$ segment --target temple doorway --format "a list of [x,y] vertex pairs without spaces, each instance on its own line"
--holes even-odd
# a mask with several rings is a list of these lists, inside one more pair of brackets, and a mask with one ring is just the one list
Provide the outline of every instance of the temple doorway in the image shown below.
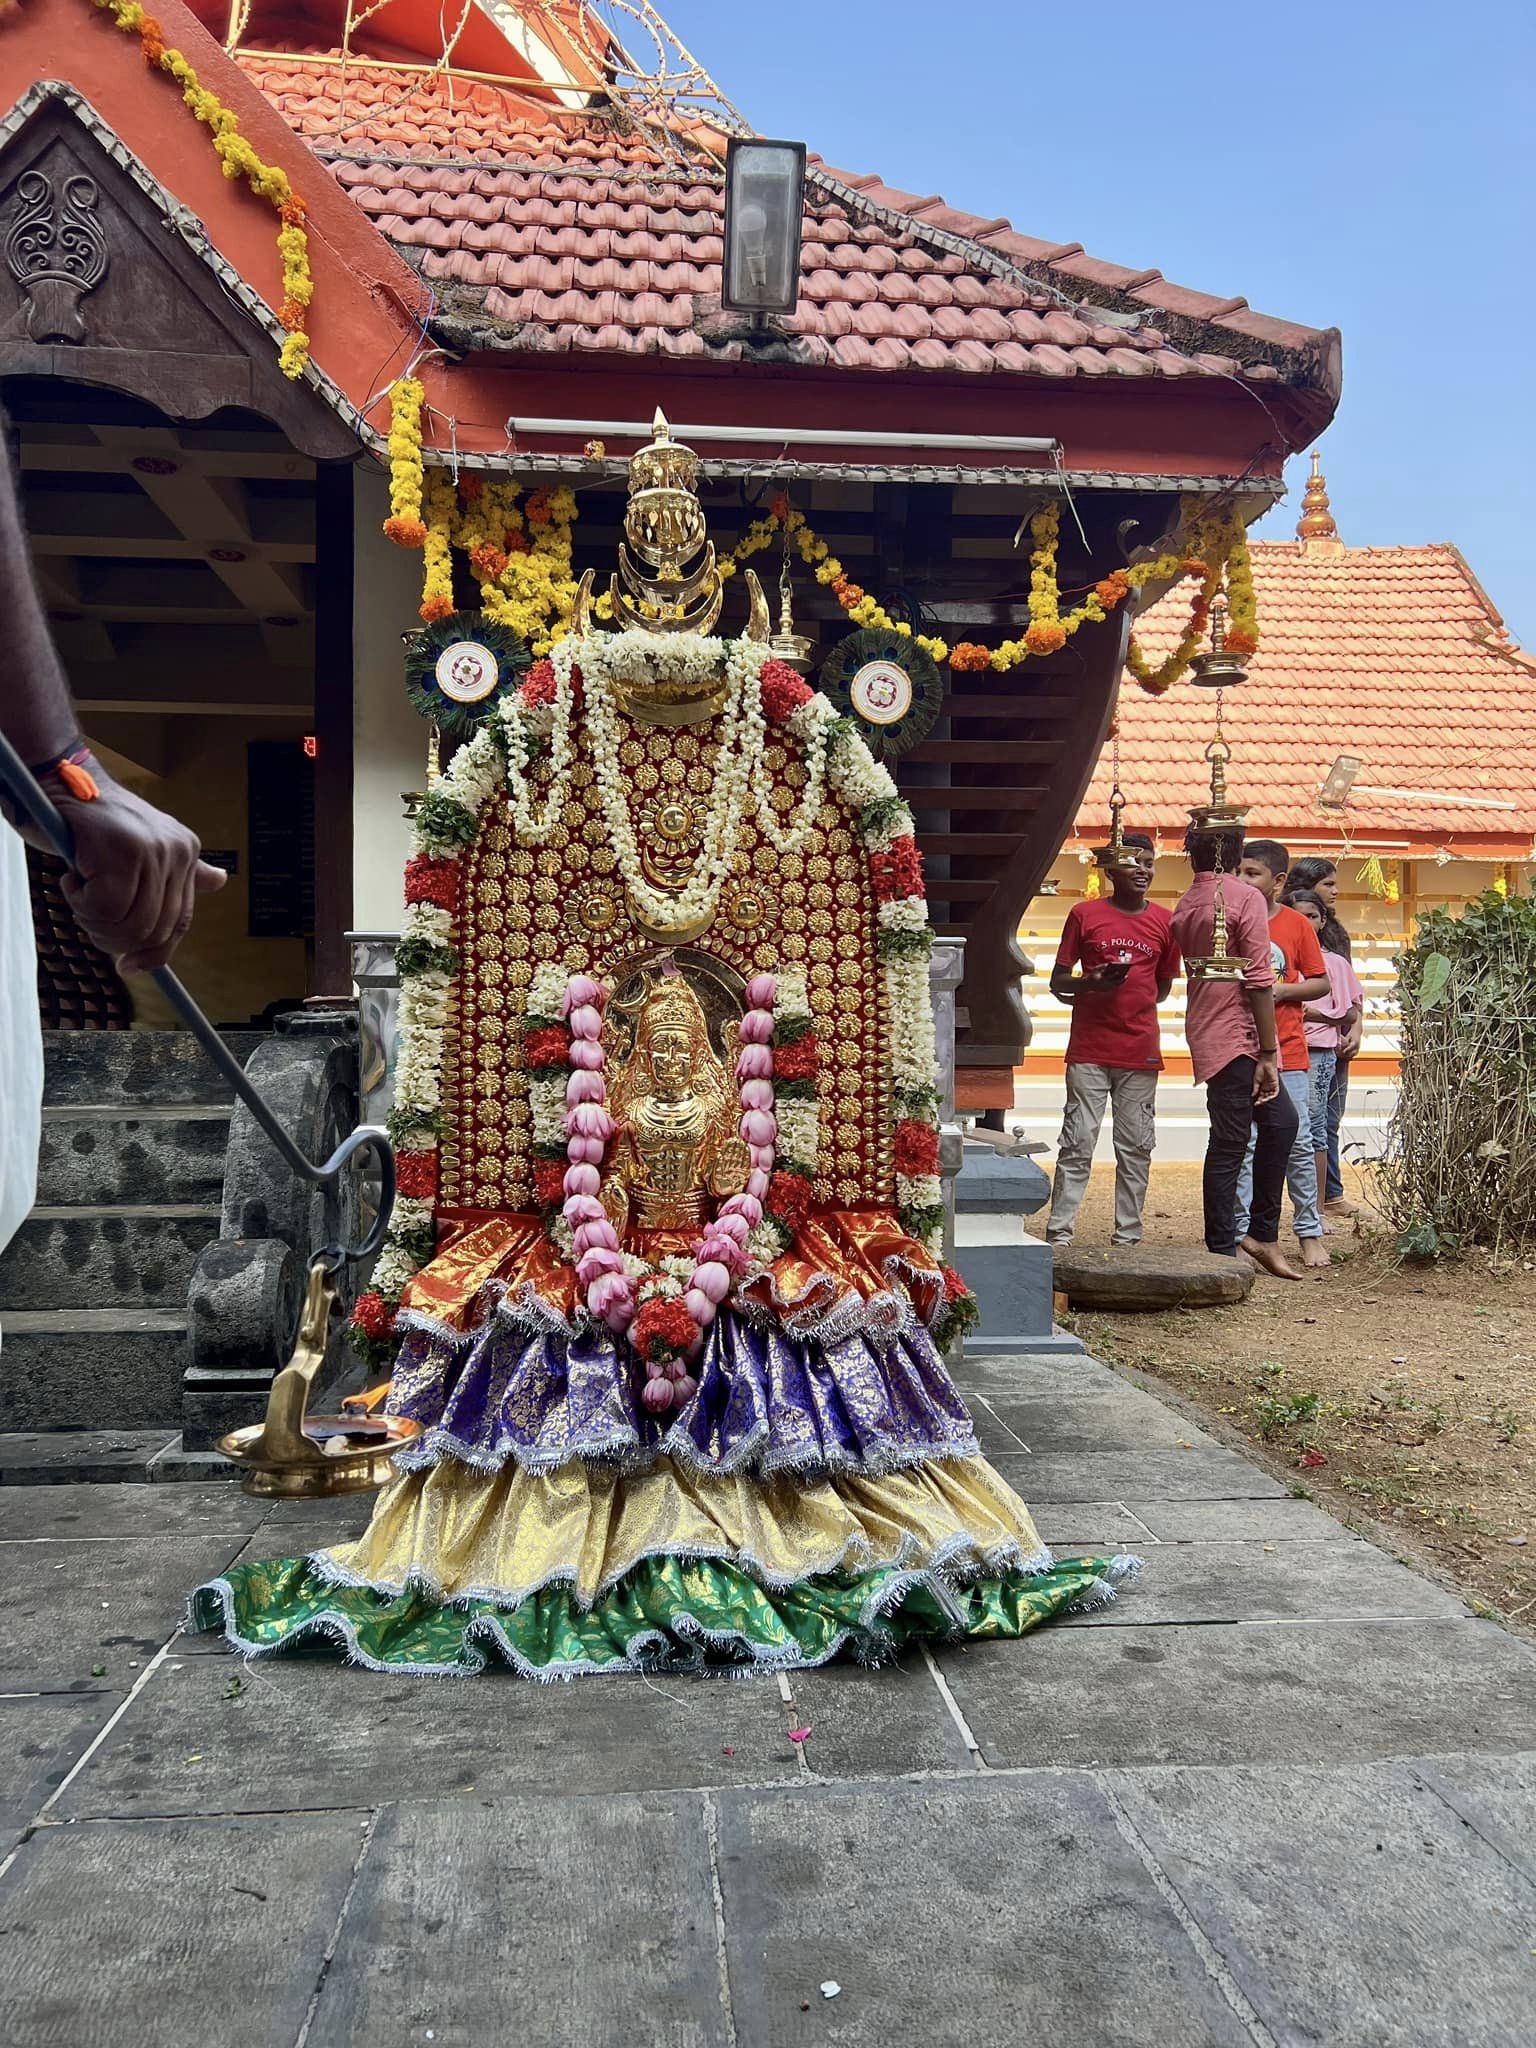
[[[231,876],[221,894],[204,899],[176,966],[209,1015],[224,1027],[261,1026],[315,989],[315,666],[317,466],[265,418],[230,408],[195,423],[176,422],[142,399],[54,378],[9,377],[1,385],[39,589],[85,732],[114,776],[197,831],[208,856]],[[126,989],[108,962],[80,939],[57,887],[57,863],[33,860],[43,1015],[56,1028],[163,1028],[177,1021],[147,981]]]

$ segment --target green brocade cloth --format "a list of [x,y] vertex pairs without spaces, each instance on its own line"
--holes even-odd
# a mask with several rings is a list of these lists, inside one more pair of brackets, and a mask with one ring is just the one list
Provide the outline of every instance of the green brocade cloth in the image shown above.
[[422,1589],[393,1594],[330,1582],[303,1557],[240,1565],[192,1595],[191,1625],[198,1630],[222,1629],[234,1648],[264,1653],[289,1646],[341,1648],[349,1660],[376,1669],[424,1675],[469,1676],[498,1659],[524,1675],[544,1680],[616,1671],[702,1672],[814,1666],[843,1654],[868,1663],[884,1662],[918,1640],[1014,1638],[1067,1610],[1102,1606],[1136,1561],[1121,1557],[1076,1557],[1039,1574],[1012,1574],[956,1586],[926,1573],[887,1567],[860,1574],[816,1576],[784,1589],[768,1590],[730,1562],[661,1556],[644,1561],[590,1608],[581,1608],[568,1587],[552,1584],[510,1608],[482,1598],[445,1604]]

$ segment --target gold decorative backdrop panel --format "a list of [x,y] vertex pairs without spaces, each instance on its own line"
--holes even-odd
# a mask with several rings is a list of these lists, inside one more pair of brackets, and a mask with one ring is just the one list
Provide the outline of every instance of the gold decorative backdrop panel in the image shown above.
[[[514,1210],[532,1206],[529,1116],[521,1053],[521,1025],[534,966],[546,962],[610,979],[615,968],[656,948],[631,921],[591,766],[581,758],[572,766],[570,798],[550,840],[535,848],[515,844],[505,799],[484,806],[477,841],[465,857],[460,912],[461,973],[445,1051],[442,1201],[449,1207]],[[876,908],[854,820],[830,793],[799,853],[785,857],[766,841],[749,812],[714,922],[692,945],[748,977],[757,972],[799,967],[806,976],[821,1049],[821,1165],[816,1198],[844,1207],[892,1200],[887,1022],[876,945]],[[669,837],[704,815],[714,787],[714,725],[677,730],[625,723],[620,755],[635,827],[649,863],[685,859],[687,840]],[[788,821],[806,784],[798,753],[772,743],[766,752],[775,808]]]

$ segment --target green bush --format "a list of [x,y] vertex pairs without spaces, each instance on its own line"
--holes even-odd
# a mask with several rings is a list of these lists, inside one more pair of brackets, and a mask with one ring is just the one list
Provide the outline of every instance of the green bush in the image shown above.
[[1457,914],[1437,909],[1422,916],[1413,944],[1398,958],[1401,1023],[1401,1086],[1376,1177],[1380,1202],[1406,1257],[1429,1257],[1464,1246],[1524,1247],[1536,1242],[1536,894],[1505,896],[1490,890]]

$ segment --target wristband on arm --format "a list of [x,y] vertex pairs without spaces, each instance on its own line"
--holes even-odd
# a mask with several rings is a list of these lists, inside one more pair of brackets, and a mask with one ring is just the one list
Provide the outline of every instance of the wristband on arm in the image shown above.
[[37,764],[29,764],[31,773],[39,782],[56,775],[70,796],[83,803],[97,800],[100,795],[100,787],[88,764],[92,758],[89,746],[83,741],[78,741],[68,749]]

